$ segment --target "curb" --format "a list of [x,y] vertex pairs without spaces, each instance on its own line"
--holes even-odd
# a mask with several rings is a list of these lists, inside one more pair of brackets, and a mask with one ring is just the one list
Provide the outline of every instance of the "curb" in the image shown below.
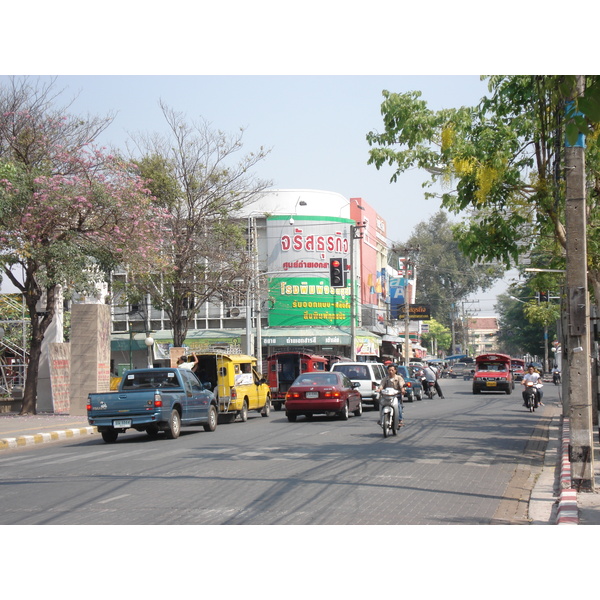
[[569,457],[570,435],[570,426],[568,418],[563,418],[562,429],[562,451],[560,477],[560,490],[556,520],[557,525],[579,525],[579,515],[577,503],[577,491],[572,488],[571,469],[571,465]]
[[33,435],[25,435],[13,438],[8,438],[0,439],[0,450],[11,449],[43,443],[59,440],[90,435],[97,433],[97,427],[92,426],[73,429],[69,429],[44,433],[40,433]]

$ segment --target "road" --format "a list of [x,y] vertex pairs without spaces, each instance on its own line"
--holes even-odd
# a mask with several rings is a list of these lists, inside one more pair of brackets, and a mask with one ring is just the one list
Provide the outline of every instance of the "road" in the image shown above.
[[[445,379],[440,381],[446,397],[405,404],[405,426],[396,437],[384,439],[376,422],[379,414],[370,409],[344,422],[323,417],[289,423],[283,411],[272,411],[268,419],[251,412],[247,423],[220,424],[215,432],[204,432],[201,427],[184,429],[179,440],[153,439],[133,431],[121,436],[116,444],[105,444],[99,436],[4,453],[0,458],[0,525],[45,525],[250,524],[254,525],[367,524],[488,524],[494,521],[520,465],[529,461],[524,452],[546,409],[530,414],[522,407],[518,388],[513,394],[471,394],[471,382]],[[558,389],[546,383],[545,398],[547,405],[558,400]]]

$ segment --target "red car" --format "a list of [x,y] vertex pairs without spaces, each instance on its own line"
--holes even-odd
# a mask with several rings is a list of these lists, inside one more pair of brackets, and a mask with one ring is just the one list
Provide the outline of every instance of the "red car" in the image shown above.
[[309,418],[316,414],[324,414],[330,416],[336,416],[343,420],[347,420],[351,411],[356,416],[362,416],[362,400],[361,395],[357,388],[361,383],[354,383],[341,372],[311,372],[299,375],[290,387],[286,394],[285,401],[286,416],[290,422],[295,422],[298,415],[304,415]]

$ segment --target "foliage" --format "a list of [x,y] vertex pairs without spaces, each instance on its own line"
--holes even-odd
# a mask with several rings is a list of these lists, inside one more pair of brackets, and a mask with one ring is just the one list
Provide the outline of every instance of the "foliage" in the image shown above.
[[[446,212],[440,211],[429,220],[421,222],[416,226],[405,246],[412,248],[419,248],[416,261],[417,288],[416,303],[430,305],[433,317],[446,326],[450,326],[461,302],[479,289],[487,290],[503,273],[503,269],[494,266],[474,264],[459,248],[453,234],[454,226],[449,220]],[[399,253],[403,245],[398,245]]]
[[450,349],[452,341],[452,335],[450,329],[439,322],[432,318],[428,321],[429,327],[429,333],[423,333],[421,337],[421,342],[423,346],[430,348],[433,346],[434,350],[446,350]]
[[[598,76],[588,77],[584,94],[574,97],[575,76],[494,76],[489,78],[489,94],[476,107],[431,111],[420,97],[420,93],[394,94],[384,90],[381,108],[385,129],[382,134],[371,132],[366,137],[371,146],[369,162],[379,168],[386,163],[396,167],[392,181],[409,168],[417,167],[429,169],[433,177],[426,185],[442,182],[442,206],[454,213],[467,214],[468,218],[456,230],[458,245],[471,259],[481,261],[501,261],[507,268],[519,264],[522,256],[537,247],[544,247],[549,260],[564,261],[566,242],[564,218],[564,148],[566,139],[573,142],[578,131],[586,132],[586,163],[588,183],[588,220],[589,276],[598,300],[600,295],[600,228],[598,200],[600,196],[600,158],[598,122],[600,117],[600,85]],[[573,97],[576,101],[572,107],[568,103]]]
[[188,122],[186,116],[160,104],[170,132],[165,136],[136,136],[137,163],[156,199],[157,205],[170,211],[171,215],[169,240],[162,248],[162,256],[170,268],[160,273],[130,271],[128,295],[150,294],[153,306],[164,309],[170,319],[176,346],[181,346],[186,336],[189,320],[201,305],[212,299],[225,299],[229,296],[245,292],[251,274],[244,220],[236,219],[243,207],[254,201],[270,183],[252,177],[251,170],[268,155],[263,149],[245,155],[234,164],[235,155],[242,149],[243,130],[237,135],[229,136],[213,129],[205,122]]
[[528,354],[534,356],[543,354],[544,343],[544,324],[548,327],[549,339],[554,339],[556,335],[556,325],[559,313],[559,306],[548,302],[549,306],[538,306],[534,290],[527,283],[510,287],[510,294],[502,294],[498,296],[498,302],[496,306],[499,316],[499,330],[498,342],[502,352],[518,357]]
[[66,286],[69,290],[89,293],[104,276],[103,271],[123,261],[145,269],[158,267],[157,257],[153,252],[163,236],[164,212],[154,206],[149,192],[140,177],[132,173],[131,167],[118,157],[109,155],[93,146],[94,138],[110,123],[110,119],[84,119],[66,114],[65,109],[55,107],[52,85],[40,88],[31,86],[27,80],[19,81],[12,79],[10,85],[0,91],[0,264],[5,274],[24,295],[31,324],[30,353],[22,413],[34,412],[41,345],[46,331],[54,317],[57,286]]

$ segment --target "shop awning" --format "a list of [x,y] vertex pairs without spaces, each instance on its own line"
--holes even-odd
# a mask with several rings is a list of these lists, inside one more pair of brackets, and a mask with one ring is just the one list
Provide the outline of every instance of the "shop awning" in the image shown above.
[[[241,337],[237,334],[222,330],[188,330],[184,345],[192,348],[199,345],[227,344],[232,345],[241,343]],[[122,351],[126,352],[146,349],[145,341],[146,337],[146,333],[131,333],[111,334],[111,351]],[[173,345],[173,335],[172,330],[161,330],[150,334],[157,345]]]

